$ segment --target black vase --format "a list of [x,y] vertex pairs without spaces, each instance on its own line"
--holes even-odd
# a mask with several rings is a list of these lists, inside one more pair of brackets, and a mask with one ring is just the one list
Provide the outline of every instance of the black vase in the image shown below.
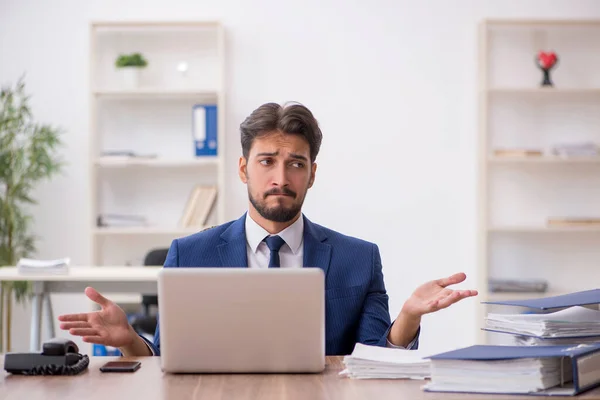
[[553,83],[550,78],[550,69],[542,69],[543,73],[543,79],[541,85],[542,86],[554,86]]

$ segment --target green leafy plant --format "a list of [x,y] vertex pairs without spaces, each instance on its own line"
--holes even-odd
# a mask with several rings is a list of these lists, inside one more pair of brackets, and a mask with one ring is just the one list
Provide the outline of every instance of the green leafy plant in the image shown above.
[[137,67],[142,68],[146,67],[148,63],[146,59],[139,53],[135,53],[131,54],[120,54],[117,58],[114,65],[118,68],[129,67]]
[[[32,196],[36,183],[50,178],[61,171],[64,164],[58,157],[58,150],[62,143],[60,139],[61,130],[46,124],[35,123],[29,104],[29,97],[25,92],[25,79],[21,78],[14,86],[7,86],[0,88],[0,266],[15,266],[21,257],[31,257],[35,252],[35,237],[30,230],[33,219],[29,212],[36,203]],[[13,293],[17,303],[27,301],[30,293],[30,285],[27,281],[1,282],[0,309],[0,352],[11,350],[11,318]],[[6,350],[3,345],[6,337]]]

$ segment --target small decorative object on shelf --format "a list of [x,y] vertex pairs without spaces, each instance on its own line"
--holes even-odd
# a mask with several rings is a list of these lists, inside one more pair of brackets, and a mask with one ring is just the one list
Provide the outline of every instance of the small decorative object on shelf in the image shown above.
[[555,52],[548,52],[540,51],[536,57],[536,63],[543,72],[543,80],[541,84],[542,87],[547,86],[555,86],[550,78],[550,70],[558,63],[558,58]]
[[148,65],[147,60],[139,53],[133,53],[131,54],[120,54],[115,61],[116,68],[121,71],[124,86],[128,89],[138,88],[139,84],[140,70]]
[[184,61],[181,62],[177,64],[177,71],[179,72],[180,76],[181,77],[185,77],[189,68],[188,65],[188,63]]

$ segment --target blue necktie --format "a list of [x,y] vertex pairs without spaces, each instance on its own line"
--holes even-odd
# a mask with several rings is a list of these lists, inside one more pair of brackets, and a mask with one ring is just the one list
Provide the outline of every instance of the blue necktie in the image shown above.
[[280,264],[279,251],[282,246],[285,242],[280,236],[274,235],[276,236],[268,236],[265,240],[267,245],[270,250],[270,259],[269,263],[268,268],[280,268]]

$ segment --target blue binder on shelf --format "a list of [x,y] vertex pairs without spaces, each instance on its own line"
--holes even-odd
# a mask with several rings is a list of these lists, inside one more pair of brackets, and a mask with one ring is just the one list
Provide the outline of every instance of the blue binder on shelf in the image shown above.
[[567,294],[542,298],[519,300],[495,301],[491,301],[481,302],[484,304],[516,306],[545,310],[556,308],[563,308],[567,307],[600,304],[600,288]]
[[193,106],[193,114],[192,121],[193,137],[196,157],[211,156],[216,156],[218,149],[218,124],[217,105],[208,105],[198,104]]
[[[433,392],[477,393],[500,394],[512,394],[550,396],[573,396],[596,387],[600,386],[600,343],[584,345],[538,346],[520,346],[476,345],[434,355],[426,358],[431,359],[431,381],[424,386],[423,390]],[[557,359],[560,366],[558,384],[548,388],[529,392],[525,389],[515,389],[512,385],[515,381],[524,379],[524,374],[527,370],[526,364],[519,365],[507,363],[503,366],[497,363],[510,360],[518,360],[527,361],[527,359]],[[446,370],[451,370],[452,379],[441,375],[436,382],[436,372],[441,364],[435,362],[440,361],[444,362],[448,360],[458,362],[455,364],[445,365]],[[501,384],[491,385],[487,384],[491,380],[496,380]],[[539,368],[529,366],[529,372]],[[499,386],[503,389],[496,390]],[[461,369],[465,372],[460,374]]]

